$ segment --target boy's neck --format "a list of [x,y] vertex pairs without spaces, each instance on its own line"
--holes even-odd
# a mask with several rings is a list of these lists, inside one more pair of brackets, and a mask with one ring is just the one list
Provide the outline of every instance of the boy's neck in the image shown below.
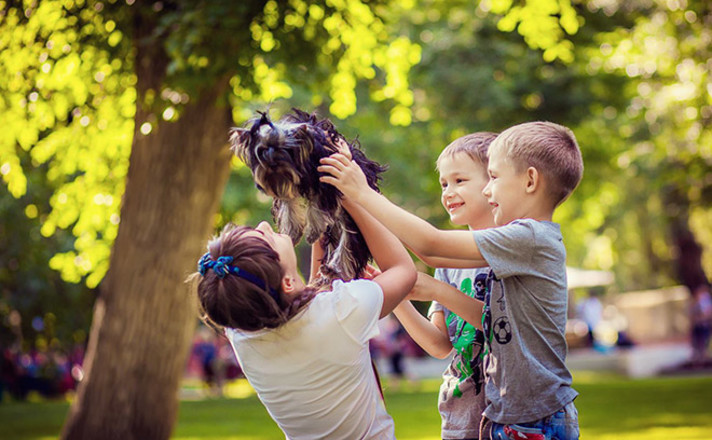
[[[517,218],[511,221],[522,220],[532,220],[540,222],[553,222],[553,215],[549,214],[551,215],[530,215],[532,216],[525,215]],[[498,225],[501,226],[505,226],[503,225]],[[492,225],[495,226],[497,225]]]
[[552,222],[555,207],[552,206],[540,196],[536,199],[530,200],[528,204],[525,201],[526,207],[520,214],[519,219],[530,219],[538,221],[542,221]]
[[552,222],[553,218],[554,209],[542,206],[532,211],[530,216],[526,217],[538,221],[543,221]]
[[469,230],[479,230],[491,228],[496,226],[493,219],[482,219],[482,220],[468,224],[467,227],[468,225]]
[[536,221],[545,222],[552,222],[553,220],[553,213],[549,213],[548,215],[539,215],[530,217],[526,217],[532,219]]

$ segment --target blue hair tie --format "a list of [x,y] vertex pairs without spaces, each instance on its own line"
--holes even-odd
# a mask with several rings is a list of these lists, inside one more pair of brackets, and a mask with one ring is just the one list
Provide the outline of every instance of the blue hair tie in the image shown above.
[[213,261],[209,252],[201,257],[198,263],[198,271],[203,276],[207,273],[208,269],[212,269],[219,278],[222,279],[229,274],[235,275],[250,282],[263,290],[268,290],[271,297],[279,304],[279,294],[274,288],[266,286],[264,281],[253,274],[243,269],[230,265],[233,260],[233,256],[222,256]]
[[215,263],[210,257],[210,253],[205,253],[200,259],[198,263],[198,269],[199,273],[203,276],[206,274],[207,270],[213,267]]
[[217,259],[214,264],[212,268],[218,277],[222,279],[229,273],[229,264],[233,261],[233,257],[229,256],[222,256]]

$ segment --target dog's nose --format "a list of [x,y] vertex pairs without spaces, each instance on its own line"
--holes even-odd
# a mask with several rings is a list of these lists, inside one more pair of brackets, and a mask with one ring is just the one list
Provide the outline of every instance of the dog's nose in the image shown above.
[[269,146],[263,146],[257,150],[257,154],[260,160],[263,162],[268,164],[272,162],[274,158],[274,154],[275,152],[274,148],[273,148]]

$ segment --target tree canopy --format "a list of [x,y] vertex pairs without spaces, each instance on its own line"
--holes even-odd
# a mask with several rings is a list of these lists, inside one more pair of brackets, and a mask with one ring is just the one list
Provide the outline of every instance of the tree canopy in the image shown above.
[[[310,94],[309,104],[319,108],[328,99],[328,112],[340,119],[355,113],[357,81],[367,81],[370,89],[368,99],[389,102],[390,124],[408,126],[412,121],[413,94],[407,76],[411,67],[420,61],[421,49],[403,30],[393,34],[393,26],[404,13],[419,21],[416,2],[384,3],[371,8],[358,1],[333,1],[322,4],[300,1],[211,2],[210,7],[190,8],[191,2],[155,2],[145,8],[147,14],[157,14],[160,22],[155,33],[166,33],[165,46],[169,58],[165,83],[144,98],[154,111],[150,120],[135,128],[136,79],[130,55],[133,49],[124,22],[128,19],[127,8],[139,8],[131,2],[51,1],[25,2],[20,8],[3,1],[0,71],[10,80],[0,86],[1,104],[8,128],[0,144],[1,174],[11,194],[18,198],[27,192],[27,177],[20,160],[28,156],[33,167],[46,164],[49,184],[55,188],[48,212],[39,212],[35,206],[28,209],[41,218],[43,236],[51,236],[58,229],[69,229],[76,238],[74,249],[56,254],[49,263],[70,283],[84,279],[90,287],[97,286],[108,268],[108,255],[120,221],[119,211],[133,132],[148,134],[157,119],[169,121],[180,118],[180,108],[205,86],[225,75],[230,77],[231,92],[229,97],[236,123],[242,123],[267,103],[292,97],[297,86]],[[479,11],[502,14],[498,27],[507,32],[517,28],[531,47],[544,49],[543,58],[571,60],[571,42],[562,35],[575,33],[579,22],[569,2],[544,1],[520,4],[509,1],[482,2]],[[424,2],[432,11],[452,8],[450,2]],[[460,20],[466,20],[467,4],[460,5]],[[316,43],[320,50],[309,48],[308,42]],[[234,28],[243,28],[245,32],[234,34]]]

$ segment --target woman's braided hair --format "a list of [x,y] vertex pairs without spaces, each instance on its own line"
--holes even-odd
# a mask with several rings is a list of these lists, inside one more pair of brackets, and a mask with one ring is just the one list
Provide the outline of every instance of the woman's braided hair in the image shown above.
[[[278,253],[263,239],[253,234],[248,234],[253,228],[228,224],[220,234],[209,242],[208,247],[210,258],[216,260],[221,257],[232,257],[231,265],[250,273],[263,282],[263,287],[233,274],[222,276],[212,270],[205,270],[198,283],[197,292],[202,321],[217,330],[225,327],[249,331],[276,328],[286,323],[309,303],[315,293],[313,288],[307,288],[299,294],[287,297],[281,291],[281,281],[284,275]],[[268,292],[270,288],[278,292],[276,298]]]

